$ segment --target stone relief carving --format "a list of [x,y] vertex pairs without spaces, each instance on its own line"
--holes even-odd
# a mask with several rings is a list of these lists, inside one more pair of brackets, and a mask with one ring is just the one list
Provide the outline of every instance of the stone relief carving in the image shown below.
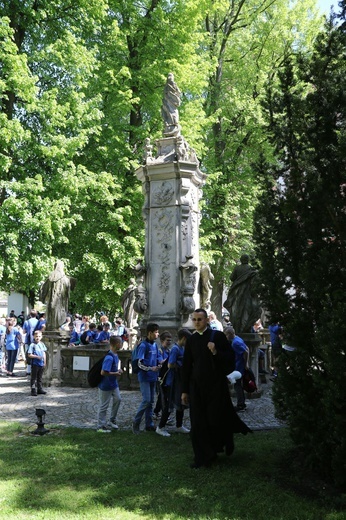
[[171,278],[169,267],[170,258],[172,247],[171,242],[174,235],[174,211],[164,209],[162,210],[158,210],[154,212],[154,218],[153,229],[156,230],[157,239],[160,249],[158,254],[158,258],[161,263],[161,271],[158,284],[158,288],[163,296],[162,302],[164,305],[167,292],[169,291]]
[[171,200],[174,194],[174,189],[171,183],[166,181],[164,181],[153,193],[153,199],[156,204],[160,205],[164,205],[168,204]]
[[160,242],[169,242],[171,241],[174,228],[174,215],[173,211],[166,209],[159,209],[154,212],[154,218],[153,227],[157,232],[157,237]]
[[186,261],[182,263],[179,267],[182,273],[183,281],[182,285],[182,289],[181,310],[183,314],[189,314],[194,311],[195,306],[195,302],[193,297],[195,290],[197,281],[196,272],[198,268],[193,261],[193,256],[186,256]]

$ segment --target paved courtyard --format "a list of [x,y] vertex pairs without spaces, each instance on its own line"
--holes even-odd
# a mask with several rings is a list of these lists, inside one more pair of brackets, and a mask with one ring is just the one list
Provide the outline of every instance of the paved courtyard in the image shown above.
[[[16,377],[7,377],[3,373],[0,377],[0,420],[16,421],[28,426],[35,425],[37,419],[35,415],[35,408],[43,408],[46,412],[45,422],[47,427],[51,425],[58,426],[72,426],[80,428],[96,428],[97,400],[97,389],[50,386],[47,390],[47,395],[40,395],[34,398],[30,394],[29,379],[25,374],[24,363],[18,363],[15,368]],[[263,393],[260,398],[247,400],[247,410],[240,414],[243,421],[253,430],[259,430],[283,427],[284,423],[275,418],[271,396],[273,383],[262,384]],[[119,429],[130,430],[133,417],[141,399],[140,391],[121,391],[122,401],[118,416]],[[185,425],[189,425],[188,416]]]

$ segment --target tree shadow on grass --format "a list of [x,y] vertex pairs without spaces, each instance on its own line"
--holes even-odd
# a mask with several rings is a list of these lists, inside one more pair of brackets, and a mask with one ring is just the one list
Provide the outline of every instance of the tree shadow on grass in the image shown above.
[[18,435],[18,425],[0,428],[1,440],[2,480],[6,488],[5,510],[8,503],[11,511],[38,511],[48,519],[60,516],[78,518],[137,518],[141,517],[169,519],[194,518],[198,519],[271,520],[285,519],[314,520],[324,519],[327,511],[304,497],[300,497],[280,486],[279,467],[268,478],[274,460],[272,450],[277,451],[280,433],[268,432],[265,440],[262,435],[236,436],[236,450],[232,457],[220,456],[216,465],[208,469],[191,470],[189,464],[192,459],[191,443],[187,435],[172,435],[169,439],[160,437],[152,433],[143,433],[138,436],[120,431],[102,435],[90,430],[66,429],[43,436]]

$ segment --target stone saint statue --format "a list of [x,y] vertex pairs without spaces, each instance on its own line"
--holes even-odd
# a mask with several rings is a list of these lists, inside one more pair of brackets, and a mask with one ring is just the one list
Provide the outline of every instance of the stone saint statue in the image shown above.
[[137,314],[134,309],[134,305],[136,298],[136,290],[135,279],[131,277],[130,284],[124,292],[121,299],[121,303],[123,310],[124,320],[127,327],[131,329],[137,325]]
[[178,107],[180,106],[181,102],[180,95],[181,97],[181,92],[176,84],[174,80],[174,76],[171,72],[168,75],[166,84],[164,90],[164,94],[162,108],[161,112],[165,126],[164,132],[164,136],[177,136],[180,134],[179,117]]
[[261,317],[261,308],[258,301],[258,298],[254,291],[254,279],[258,272],[249,265],[249,255],[242,255],[240,259],[241,264],[236,266],[232,273],[231,278],[232,284],[229,290],[227,299],[224,303],[224,307],[230,312],[230,318],[236,333],[251,332],[251,328],[256,321]]
[[214,278],[208,263],[202,262],[200,269],[200,294],[201,302],[200,307],[208,311],[210,310],[211,306],[212,287],[211,282]]
[[77,280],[66,275],[64,271],[64,265],[61,260],[57,260],[53,270],[44,283],[41,288],[40,295],[40,300],[46,304],[47,325],[49,330],[57,329],[65,322],[69,304],[70,290],[74,289]]

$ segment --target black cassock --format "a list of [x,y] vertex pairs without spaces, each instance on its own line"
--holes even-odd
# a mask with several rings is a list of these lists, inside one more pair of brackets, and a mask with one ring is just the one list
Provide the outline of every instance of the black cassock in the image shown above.
[[[226,375],[234,370],[234,353],[226,337],[222,332],[212,331],[208,327],[201,336],[197,331],[187,340],[183,361],[182,392],[189,394],[190,402],[191,436],[196,465],[209,465],[216,457],[217,453],[225,452],[229,456],[234,451],[233,433],[240,433],[245,434],[251,431],[241,420],[236,413],[231,400],[228,381]],[[213,355],[206,345],[214,334],[212,340],[216,345],[217,354]]]

